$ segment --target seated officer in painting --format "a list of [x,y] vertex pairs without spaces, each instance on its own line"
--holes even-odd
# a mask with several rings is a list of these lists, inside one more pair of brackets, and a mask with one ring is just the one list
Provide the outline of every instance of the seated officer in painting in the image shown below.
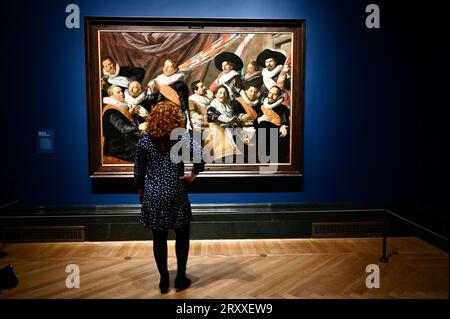
[[242,134],[241,138],[244,143],[244,159],[247,163],[248,147],[250,146],[250,142],[256,133],[255,125],[255,121],[257,118],[257,112],[260,108],[260,100],[258,99],[259,91],[256,82],[249,82],[245,85],[244,90],[241,90],[239,95],[236,99],[232,100],[230,104],[233,110],[233,115],[237,116],[239,120],[239,126],[242,127]]
[[125,100],[129,107],[129,111],[133,114],[133,111],[135,107],[138,117],[140,123],[144,122],[149,115],[149,110],[151,109],[150,100],[147,95],[147,92],[143,90],[141,84],[137,81],[132,81],[129,86],[127,90],[125,90]]
[[139,124],[139,122],[134,119],[129,111],[128,105],[125,101],[123,91],[119,86],[113,85],[108,89],[110,103],[103,108],[103,135],[104,139],[103,144],[103,156],[112,156],[124,160],[133,160],[138,140],[142,135],[148,124],[146,122]]
[[275,127],[278,131],[278,162],[289,162],[289,138],[290,110],[283,102],[282,90],[277,86],[272,86],[269,91],[267,97],[263,99],[262,104],[257,108],[258,117],[257,119],[258,133],[260,133],[260,129],[266,129],[266,155],[272,150],[269,149],[270,141],[270,129]]
[[214,161],[218,162],[218,161],[222,162],[226,158],[231,158],[242,153],[237,147],[231,128],[235,128],[238,126],[239,120],[233,113],[232,107],[229,104],[228,89],[222,85],[217,88],[214,100],[211,102],[206,111],[206,116],[209,123],[209,133],[205,140],[205,152],[209,154]]
[[207,88],[201,80],[196,80],[191,84],[191,88],[193,93],[189,98],[189,110],[190,116],[194,129],[200,129],[203,127],[207,127],[208,123],[206,117],[206,110],[212,100],[208,96]]

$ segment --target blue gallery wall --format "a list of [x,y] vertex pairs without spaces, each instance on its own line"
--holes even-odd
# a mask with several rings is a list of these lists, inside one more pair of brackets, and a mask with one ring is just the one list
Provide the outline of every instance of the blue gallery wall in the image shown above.
[[[80,205],[137,204],[137,197],[131,194],[103,195],[92,193],[88,172],[88,149],[85,70],[84,29],[69,29],[65,27],[66,7],[70,2],[79,5],[82,16],[212,17],[225,18],[306,19],[307,41],[306,66],[304,147],[304,179],[302,192],[273,193],[225,194],[191,194],[192,203],[276,203],[280,202],[327,203],[343,202],[350,203],[433,203],[448,208],[448,19],[431,5],[427,8],[415,7],[408,2],[377,2],[381,9],[381,30],[367,29],[365,23],[367,1],[343,1],[235,0],[221,1],[199,0],[148,0],[55,1],[1,2],[1,20],[4,37],[2,45],[2,84],[5,100],[1,108],[3,146],[1,172],[2,194],[27,206],[44,205]],[[54,154],[37,154],[36,133],[37,129],[51,129],[54,133]]]

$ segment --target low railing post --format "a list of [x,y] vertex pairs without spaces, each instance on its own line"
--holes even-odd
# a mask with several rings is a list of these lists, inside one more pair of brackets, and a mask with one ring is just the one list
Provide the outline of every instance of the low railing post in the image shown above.
[[388,223],[388,213],[385,209],[384,211],[383,230],[382,250],[382,255],[379,260],[381,261],[379,262],[388,263],[389,261],[389,260],[386,254],[387,244]]

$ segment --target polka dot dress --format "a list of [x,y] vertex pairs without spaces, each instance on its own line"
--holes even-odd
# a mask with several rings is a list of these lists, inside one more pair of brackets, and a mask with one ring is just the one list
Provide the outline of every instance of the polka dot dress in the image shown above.
[[[144,199],[139,220],[146,228],[161,230],[179,228],[189,223],[192,219],[191,206],[188,197],[186,187],[180,179],[184,174],[184,162],[176,163],[172,162],[170,156],[170,151],[160,151],[147,134],[138,142],[134,169],[135,183],[137,188],[144,189]],[[193,172],[197,174],[203,170],[203,163],[194,164]]]

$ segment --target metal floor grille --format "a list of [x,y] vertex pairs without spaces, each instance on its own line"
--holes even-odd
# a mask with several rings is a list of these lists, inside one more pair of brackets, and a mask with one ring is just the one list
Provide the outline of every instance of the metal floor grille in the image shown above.
[[375,221],[376,222],[328,222],[312,223],[312,238],[321,238],[344,237],[370,237],[381,236],[383,233],[383,229],[384,223]]
[[79,242],[85,240],[85,226],[30,226],[26,227],[5,227],[0,230],[3,243],[34,242]]

